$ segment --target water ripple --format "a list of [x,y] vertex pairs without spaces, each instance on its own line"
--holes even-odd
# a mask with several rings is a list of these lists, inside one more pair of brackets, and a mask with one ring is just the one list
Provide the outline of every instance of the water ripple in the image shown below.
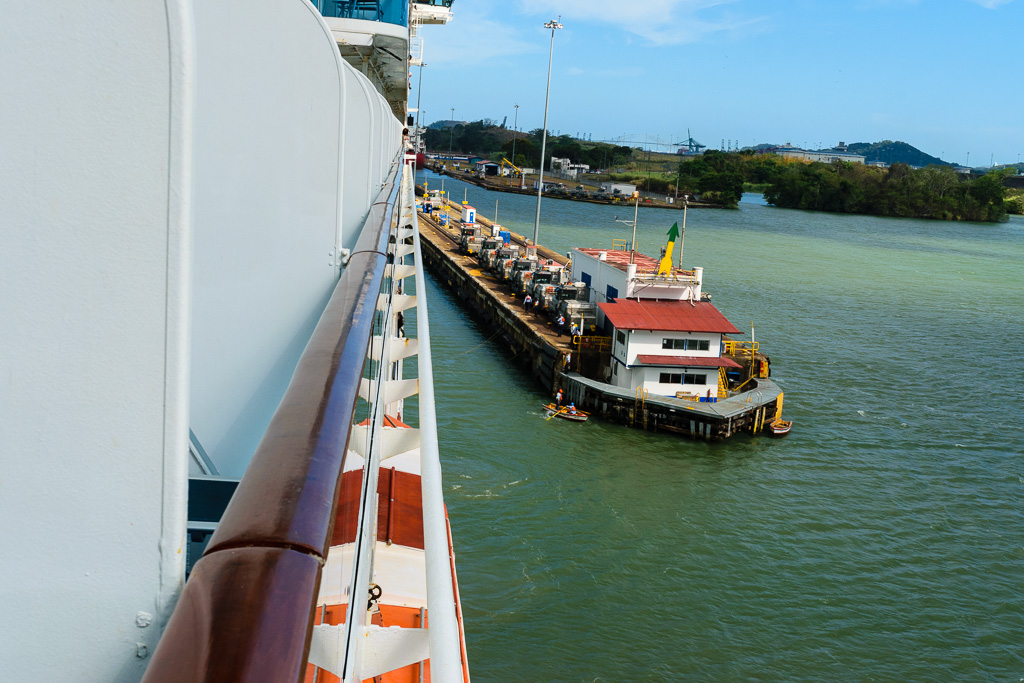
[[[1022,355],[1004,345],[1024,335],[1024,231],[1007,225],[981,226],[810,214],[745,204],[739,212],[691,212],[686,237],[688,257],[703,265],[716,304],[734,321],[754,320],[796,427],[786,440],[742,436],[727,444],[702,444],[591,421],[584,425],[539,419],[545,397],[499,346],[483,343],[493,332],[472,320],[433,282],[429,286],[441,449],[475,681],[854,680],[1018,680],[1024,673],[1024,599],[1020,586],[1024,571],[1024,400],[1016,385],[1024,375]],[[620,236],[603,207],[546,200],[543,241],[562,251]],[[502,222],[519,231],[532,228],[533,200],[500,194]],[[658,243],[676,213],[641,209],[640,245]],[[471,187],[469,201],[492,206],[495,196]]]

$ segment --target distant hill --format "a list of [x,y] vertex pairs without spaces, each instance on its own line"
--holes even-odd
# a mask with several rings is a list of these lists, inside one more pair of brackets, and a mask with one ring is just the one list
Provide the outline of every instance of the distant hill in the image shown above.
[[[913,166],[924,167],[933,164],[951,166],[955,165],[927,154],[909,144],[899,141],[886,140],[875,143],[853,143],[848,146],[848,152],[855,154],[864,155],[867,162],[878,161],[889,163],[903,163]],[[763,143],[753,147],[744,148],[756,152],[762,152],[774,150],[782,146],[770,143]]]
[[931,156],[904,142],[885,140],[877,143],[853,143],[848,146],[849,152],[865,156],[867,162],[878,161],[889,163],[903,163],[913,166],[924,167],[932,164],[943,165],[953,165],[936,157]]

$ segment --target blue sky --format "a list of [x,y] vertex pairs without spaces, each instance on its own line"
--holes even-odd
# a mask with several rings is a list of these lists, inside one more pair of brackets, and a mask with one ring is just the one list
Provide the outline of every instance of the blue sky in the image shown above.
[[[676,142],[685,139],[688,127],[696,140],[713,147],[771,142],[813,147],[888,139],[904,141],[949,161],[979,166],[1024,161],[1024,0],[635,0],[626,3],[607,0],[454,0],[454,20],[444,27],[424,26],[423,121],[449,119],[454,106],[456,120],[507,119],[511,128],[517,103],[520,129],[541,128],[550,33],[542,24],[560,14],[565,28],[555,33],[549,130],[607,140]],[[414,69],[412,99],[414,105],[418,75]]]

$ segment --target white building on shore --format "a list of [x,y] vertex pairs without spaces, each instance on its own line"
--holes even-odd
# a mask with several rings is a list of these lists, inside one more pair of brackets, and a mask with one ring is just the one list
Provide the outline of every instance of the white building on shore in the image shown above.
[[864,164],[867,158],[863,155],[850,153],[844,143],[840,142],[838,146],[830,150],[809,150],[788,146],[776,149],[776,153],[786,159],[793,159],[808,162],[814,162],[831,163],[837,161],[842,161],[859,164]]

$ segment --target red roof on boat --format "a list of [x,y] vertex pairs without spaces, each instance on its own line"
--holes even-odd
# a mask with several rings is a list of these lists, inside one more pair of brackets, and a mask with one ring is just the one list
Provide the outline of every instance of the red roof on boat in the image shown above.
[[613,303],[599,303],[601,309],[617,329],[739,334],[739,332],[711,302],[667,301],[652,301],[620,299]]
[[704,357],[682,356],[652,355],[639,354],[636,359],[638,364],[644,365],[698,367],[714,367],[741,368],[741,365],[729,358],[723,357]]

